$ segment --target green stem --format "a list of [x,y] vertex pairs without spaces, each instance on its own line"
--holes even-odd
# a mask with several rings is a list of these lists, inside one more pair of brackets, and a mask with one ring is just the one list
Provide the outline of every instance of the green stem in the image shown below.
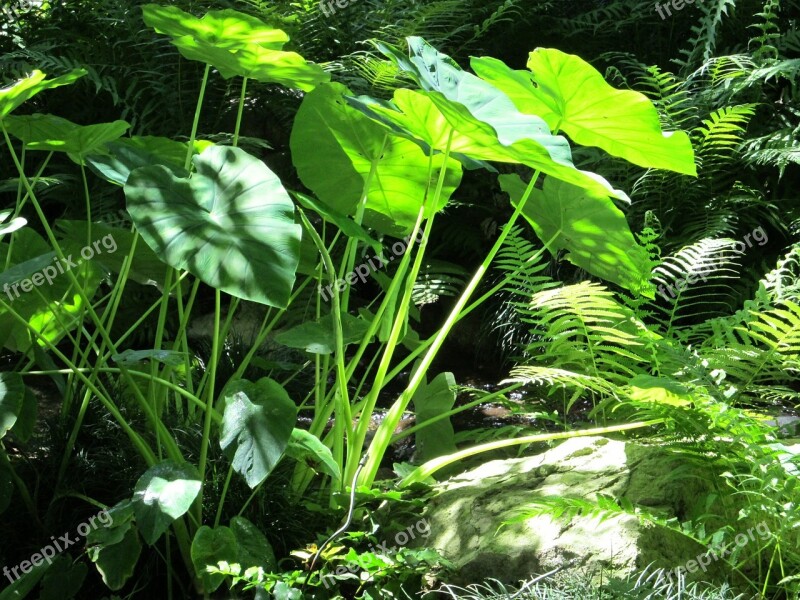
[[185,170],[189,171],[194,150],[194,144],[196,137],[203,101],[210,72],[210,65],[206,64],[197,103],[190,138],[188,144],[187,153],[184,165]]
[[[220,345],[220,324],[221,302],[221,291],[215,287],[215,301],[214,324],[212,343],[212,349],[208,372],[210,373],[207,387],[204,391],[206,395],[206,403],[199,461],[199,471],[202,482],[206,482],[206,467],[215,397],[216,372]],[[197,522],[202,524],[203,490],[202,487],[194,505]]]
[[663,423],[665,419],[654,419],[648,421],[577,431],[539,434],[495,441],[465,449],[448,455],[435,458],[425,463],[406,476],[400,483],[400,487],[405,487],[413,483],[423,481],[442,468],[457,461],[485,452],[513,446],[578,437],[592,436],[644,428]]
[[243,106],[244,106],[246,90],[248,78],[244,77],[243,79],[238,109],[234,135],[233,142],[233,146],[237,147],[238,145],[240,129],[243,113]]
[[439,331],[408,384],[406,388],[390,409],[376,432],[368,451],[369,457],[366,466],[361,473],[359,484],[369,486],[373,481],[383,457],[390,443],[394,431],[412,397],[426,376],[427,371],[463,309],[478,286],[522,211],[533,190],[539,175],[538,169],[532,177],[514,212],[490,251],[457,301],[445,323]]

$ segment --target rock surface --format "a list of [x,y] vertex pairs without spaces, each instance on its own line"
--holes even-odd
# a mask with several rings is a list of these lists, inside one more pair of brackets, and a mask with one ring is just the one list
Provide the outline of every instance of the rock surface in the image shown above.
[[[598,493],[626,499],[651,513],[684,521],[694,516],[690,512],[712,488],[713,477],[685,459],[660,447],[595,437],[573,438],[539,455],[517,459],[491,461],[440,484],[440,492],[427,507],[425,514],[432,530],[424,545],[434,548],[456,564],[456,572],[449,582],[461,585],[480,582],[490,577],[512,585],[560,567],[576,568],[596,578],[635,576],[651,564],[669,569],[682,566],[706,550],[684,536],[626,514],[616,515],[601,521],[597,518],[579,516],[562,520],[540,515],[500,528],[502,524],[537,497],[581,498],[593,501]],[[698,570],[698,577],[715,579],[723,563],[712,564],[706,574]]]

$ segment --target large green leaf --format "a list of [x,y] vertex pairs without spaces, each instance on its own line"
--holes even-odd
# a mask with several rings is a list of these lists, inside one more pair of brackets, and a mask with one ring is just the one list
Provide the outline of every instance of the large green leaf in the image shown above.
[[500,141],[496,131],[490,124],[475,117],[465,105],[450,100],[438,92],[424,92],[401,89],[395,92],[393,102],[380,104],[362,99],[349,99],[350,103],[375,119],[393,132],[414,139],[439,151],[444,151],[449,141],[451,151],[481,161],[491,161],[526,165],[541,172],[584,188],[596,194],[605,194],[627,199],[623,192],[616,190],[599,175],[575,169],[569,147],[564,137],[536,134],[516,140],[507,145]]
[[[649,283],[651,264],[647,251],[636,242],[624,215],[606,195],[599,195],[555,179],[547,178],[541,190],[535,189],[523,210],[523,214],[532,225],[540,239],[545,243],[550,243],[549,249],[553,254],[562,249],[568,250],[567,260],[590,273],[650,298],[654,298],[654,291]],[[514,205],[518,202],[527,186],[517,175],[500,175],[501,188],[509,194]]]
[[24,142],[26,149],[67,153],[72,160],[79,164],[84,164],[86,156],[103,150],[105,144],[116,140],[123,136],[130,126],[127,122],[120,120],[108,123],[99,123],[85,126],[81,126],[62,118],[51,115],[34,114],[22,116],[11,116],[6,119],[6,128],[10,133]]
[[187,270],[207,284],[240,298],[278,307],[286,307],[293,286],[299,258],[301,227],[294,222],[294,206],[277,176],[259,160],[238,148],[214,146],[193,158],[197,172],[188,179],[179,178],[163,166],[145,167],[132,172],[124,188],[128,203],[128,210],[142,237],[161,259],[174,268]]
[[[424,381],[417,390],[412,398],[417,423],[421,424],[452,409],[456,399],[455,387],[456,383],[452,373],[447,372],[438,374],[430,383]],[[457,451],[454,429],[449,417],[444,418],[422,428],[415,433],[416,446],[420,460],[424,461]]]
[[230,528],[236,538],[237,546],[237,557],[236,562],[244,569],[255,567],[261,567],[265,572],[270,573],[277,570],[278,565],[274,550],[264,534],[251,522],[245,518],[237,516],[231,519]]
[[189,36],[173,40],[182,55],[188,59],[211,63],[220,73],[226,79],[236,76],[244,77],[262,82],[278,83],[293,88],[297,88],[307,92],[321,84],[330,81],[330,75],[319,66],[306,60],[300,55],[294,52],[276,51],[252,44],[232,52]]
[[330,80],[330,76],[317,65],[307,62],[298,54],[280,50],[289,37],[282,31],[268,26],[256,18],[231,9],[210,11],[199,19],[175,7],[168,7],[151,4],[143,7],[144,21],[157,31],[171,36],[173,43],[185,58],[207,63],[215,67],[225,79],[235,76],[245,77],[264,82],[274,82],[308,91],[319,84]]
[[[293,160],[302,181],[326,204],[342,214],[354,215],[369,179],[364,223],[383,232],[396,234],[407,233],[413,226],[426,196],[432,197],[444,160],[439,154],[430,159],[417,144],[409,140],[389,135],[385,128],[347,104],[344,97],[350,91],[341,84],[333,83],[321,86],[306,95],[296,116],[290,142]],[[462,167],[456,160],[448,160],[445,181],[439,203],[433,210],[441,210],[460,183]],[[433,168],[429,177],[431,159]]]
[[138,481],[134,489],[133,506],[137,525],[144,539],[149,545],[153,545],[172,523],[187,512],[199,493],[202,486],[201,478],[195,467],[189,463],[181,464],[168,460],[149,468]]
[[176,38],[191,36],[226,49],[238,49],[249,44],[256,44],[269,49],[280,50],[289,39],[285,32],[267,25],[255,17],[230,9],[208,11],[202,18],[198,18],[182,10],[176,6],[164,6],[156,4],[147,4],[142,7],[144,22],[158,32]]
[[26,389],[20,375],[16,373],[6,372],[0,372],[0,440],[14,426],[22,409]]
[[35,95],[42,91],[65,85],[69,85],[87,73],[85,69],[75,69],[64,75],[48,80],[43,72],[36,70],[32,71],[28,76],[4,88],[0,88],[0,121],[5,119],[8,115],[20,105]]
[[696,176],[693,148],[687,134],[683,132],[662,133],[658,114],[651,101],[638,91],[614,89],[594,67],[579,57],[553,49],[538,48],[530,54],[528,66],[532,73],[514,71],[497,59],[485,57],[473,59],[471,65],[480,76],[508,94],[518,109],[525,113],[538,115],[546,121],[552,130],[564,131],[574,142],[582,145],[599,147],[614,156],[623,158],[642,167],[665,169]]
[[248,485],[252,488],[263,482],[277,464],[286,449],[296,421],[297,409],[282,386],[272,379],[263,378],[254,383],[244,380],[235,380],[226,385],[221,394],[225,404],[220,439],[220,446],[232,460],[234,470],[243,476]]
[[229,528],[224,526],[213,528],[202,526],[197,531],[191,545],[191,557],[197,577],[203,580],[205,592],[213,592],[223,583],[225,576],[218,573],[212,574],[207,571],[208,566],[217,566],[220,561],[236,563],[238,552],[236,535]]

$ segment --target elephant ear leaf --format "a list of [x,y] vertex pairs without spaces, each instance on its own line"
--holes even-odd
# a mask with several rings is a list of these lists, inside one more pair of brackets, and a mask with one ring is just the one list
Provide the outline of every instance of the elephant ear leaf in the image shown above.
[[163,261],[176,269],[186,269],[205,283],[237,297],[271,306],[285,307],[288,303],[300,257],[301,226],[294,223],[294,205],[276,175],[261,161],[238,148],[213,146],[193,158],[197,171],[189,178],[178,177],[168,168],[160,165],[136,169],[130,175],[124,188],[129,212],[142,237]]
[[[624,215],[607,196],[593,193],[587,190],[553,178],[546,178],[542,190],[534,189],[532,199],[524,205],[523,214],[533,227],[539,237],[553,254],[563,249],[568,251],[566,258],[575,265],[596,276],[649,298],[654,298],[654,291],[649,281],[652,266],[647,250],[636,242]],[[517,175],[501,175],[499,179],[501,188],[509,194],[514,205],[519,201],[527,185]]]
[[688,175],[697,175],[691,142],[685,132],[662,132],[657,110],[648,98],[636,91],[616,89],[607,83],[601,73],[580,57],[552,49],[538,48],[529,55],[528,67],[532,73],[512,70],[501,61],[491,58],[475,58],[470,65],[480,77],[505,92],[521,112],[537,115],[544,119],[552,129],[565,133],[576,143],[600,148],[612,155],[643,167],[665,169]]

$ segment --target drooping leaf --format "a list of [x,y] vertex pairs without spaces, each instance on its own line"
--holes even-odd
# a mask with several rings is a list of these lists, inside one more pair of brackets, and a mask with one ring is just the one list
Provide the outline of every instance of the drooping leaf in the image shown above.
[[332,454],[331,450],[326,446],[314,435],[306,430],[295,428],[292,432],[290,440],[286,450],[286,454],[300,462],[310,465],[315,469],[329,475],[333,479],[334,483],[341,479],[341,471]]
[[[328,314],[317,321],[308,321],[275,335],[275,341],[290,348],[301,349],[313,354],[329,354],[334,353],[336,346],[332,315]],[[343,333],[343,341],[345,346],[351,344],[360,342],[369,328],[369,322],[343,312],[341,316]]]
[[71,84],[82,76],[86,75],[87,71],[83,69],[75,69],[64,75],[48,80],[43,72],[36,70],[32,71],[29,75],[4,88],[0,88],[0,120],[4,120],[10,113],[23,103],[40,92],[48,89]]
[[[553,254],[563,249],[568,250],[567,260],[590,273],[650,298],[654,298],[654,291],[649,283],[651,263],[646,249],[638,244],[632,234],[624,215],[606,195],[594,195],[588,191],[548,177],[544,183],[542,190],[534,189],[531,197],[523,209],[523,214],[533,227],[539,237]],[[502,189],[510,195],[513,204],[517,204],[527,186],[517,175],[501,175],[499,179]]]
[[207,571],[206,566],[217,566],[220,561],[235,563],[237,559],[237,539],[232,530],[223,526],[212,528],[204,525],[197,530],[191,546],[191,557],[196,576],[202,580],[206,592],[214,592],[223,582],[226,576],[218,573],[212,574]]
[[189,463],[179,464],[173,461],[167,460],[148,469],[138,481],[134,489],[133,506],[137,525],[144,539],[149,545],[153,545],[175,520],[184,515],[189,509],[199,493],[202,486],[201,478],[195,467]]
[[[294,164],[303,183],[315,193],[323,203],[340,213],[354,215],[364,192],[365,184],[369,181],[365,208],[364,223],[385,233],[408,233],[416,220],[427,194],[432,197],[444,160],[440,154],[432,158],[433,172],[428,176],[431,161],[419,146],[411,141],[387,134],[386,130],[361,112],[349,106],[344,98],[350,91],[342,84],[332,83],[320,87],[306,95],[295,119],[290,142]],[[435,211],[441,210],[460,183],[461,169],[457,161],[449,159],[444,186]]]
[[471,65],[477,74],[508,94],[518,109],[525,113],[538,115],[546,121],[552,130],[564,131],[577,144],[599,147],[614,156],[623,158],[642,167],[666,169],[690,175],[697,175],[692,146],[686,132],[662,132],[657,111],[650,100],[638,91],[614,89],[594,67],[579,57],[553,49],[538,48],[529,55],[528,67],[533,74],[512,70],[496,58],[473,58]]
[[177,178],[164,166],[145,167],[132,172],[125,186],[129,212],[142,237],[158,256],[172,267],[187,270],[207,284],[237,297],[272,306],[285,307],[291,292],[299,259],[301,227],[294,223],[294,206],[277,176],[260,161],[238,148],[213,146],[194,158],[197,172],[188,179]]
[[231,519],[230,528],[236,539],[238,552],[236,562],[244,569],[255,567],[262,567],[267,574],[277,570],[278,565],[273,548],[265,536],[254,524],[244,517],[236,516]]
[[254,383],[244,380],[235,380],[227,384],[220,395],[225,404],[220,439],[220,446],[232,460],[234,470],[243,476],[249,487],[253,488],[265,480],[281,458],[289,442],[297,417],[297,409],[282,386],[272,379],[263,378]]
[[[415,393],[412,399],[414,406],[417,424],[421,424],[452,409],[456,399],[455,386],[455,379],[452,373],[446,372],[438,374],[430,383],[423,382]],[[424,461],[457,451],[453,426],[449,417],[437,421],[418,430],[415,434],[416,445],[420,460]]]

